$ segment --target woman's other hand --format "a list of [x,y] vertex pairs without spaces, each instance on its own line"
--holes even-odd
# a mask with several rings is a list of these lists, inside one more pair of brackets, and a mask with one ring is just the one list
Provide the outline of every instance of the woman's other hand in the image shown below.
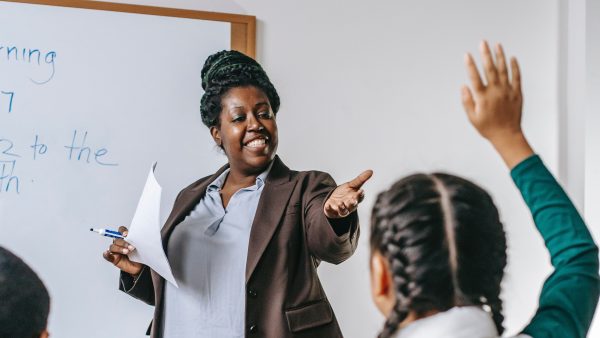
[[[103,253],[103,258],[121,270],[133,276],[137,276],[141,271],[144,266],[140,263],[130,261],[127,255],[135,249],[133,246],[122,239],[115,239],[111,245],[110,245],[108,250]],[[121,232],[126,238],[128,230],[126,227],[121,226],[117,231]]]
[[364,198],[364,192],[361,188],[364,183],[371,178],[373,174],[373,170],[366,170],[351,181],[338,186],[329,197],[324,206],[324,212],[327,217],[333,219],[346,217],[357,209],[358,205]]
[[487,42],[483,41],[479,47],[483,62],[483,73],[487,82],[484,83],[470,53],[465,55],[465,62],[472,88],[462,86],[462,100],[464,108],[471,123],[483,137],[490,141],[503,158],[508,167],[512,168],[526,158],[532,155],[533,151],[527,141],[521,129],[522,100],[520,71],[516,58],[512,57],[510,61],[511,75],[510,79],[505,56],[501,45],[497,44],[495,50],[496,61],[493,57]]

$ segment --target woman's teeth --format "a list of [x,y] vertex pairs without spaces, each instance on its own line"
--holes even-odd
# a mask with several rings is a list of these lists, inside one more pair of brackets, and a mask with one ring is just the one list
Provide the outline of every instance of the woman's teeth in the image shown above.
[[247,144],[246,146],[249,147],[260,147],[265,145],[266,144],[265,139],[256,139],[248,143]]

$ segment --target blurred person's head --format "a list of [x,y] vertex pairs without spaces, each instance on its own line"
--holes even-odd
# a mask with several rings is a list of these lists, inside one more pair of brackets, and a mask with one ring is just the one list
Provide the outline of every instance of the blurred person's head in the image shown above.
[[452,175],[436,173],[431,175],[417,174],[402,179],[394,184],[387,190],[379,194],[372,211],[370,244],[371,250],[371,277],[372,295],[377,308],[388,318],[379,337],[387,338],[409,323],[456,307],[467,306],[477,306],[490,312],[499,334],[503,332],[502,302],[499,297],[504,269],[506,265],[506,238],[498,213],[492,199],[486,191],[469,181]]
[[48,337],[47,326],[47,321],[49,313],[50,299],[48,292],[43,283],[35,272],[21,259],[3,247],[0,247],[0,338],[29,338]]

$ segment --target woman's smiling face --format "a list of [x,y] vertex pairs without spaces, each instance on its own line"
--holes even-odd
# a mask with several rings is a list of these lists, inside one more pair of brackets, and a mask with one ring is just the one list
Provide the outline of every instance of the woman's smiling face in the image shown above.
[[249,174],[256,174],[265,170],[268,165],[273,159],[276,153],[278,142],[276,119],[267,96],[262,90],[254,86],[245,86],[230,88],[223,96],[221,102],[222,109],[219,118],[218,126],[211,127],[211,134],[216,143],[221,146],[227,156],[231,168]]

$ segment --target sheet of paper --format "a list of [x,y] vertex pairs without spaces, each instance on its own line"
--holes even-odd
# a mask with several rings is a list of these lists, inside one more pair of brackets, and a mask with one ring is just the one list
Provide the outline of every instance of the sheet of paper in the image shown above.
[[162,245],[161,235],[160,212],[160,205],[162,189],[155,178],[154,171],[157,163],[154,163],[150,170],[144,189],[141,196],[134,216],[129,228],[128,234],[126,240],[133,245],[136,249],[128,255],[130,260],[141,263],[151,268],[169,282],[178,287]]

